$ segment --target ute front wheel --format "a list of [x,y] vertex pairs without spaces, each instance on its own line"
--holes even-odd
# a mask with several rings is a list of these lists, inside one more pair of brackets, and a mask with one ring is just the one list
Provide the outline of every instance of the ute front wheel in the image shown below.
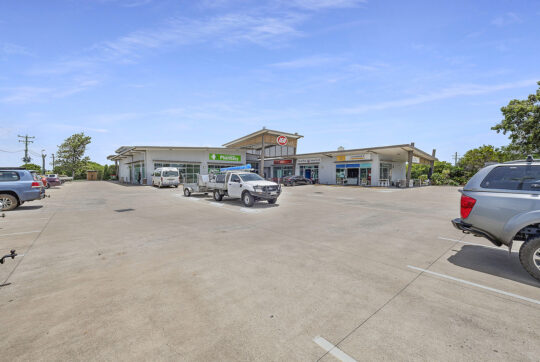
[[278,199],[269,199],[267,200],[269,204],[275,204],[277,200]]
[[521,247],[519,253],[520,262],[524,268],[531,276],[540,281],[540,237],[536,237],[524,243]]
[[254,198],[249,192],[245,191],[242,195],[242,201],[245,207],[252,207],[254,204],[255,200]]

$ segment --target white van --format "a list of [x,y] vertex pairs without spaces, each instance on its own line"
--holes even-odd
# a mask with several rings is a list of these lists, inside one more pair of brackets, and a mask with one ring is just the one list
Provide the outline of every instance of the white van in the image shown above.
[[179,183],[179,172],[177,168],[169,167],[164,167],[160,168],[157,168],[154,172],[152,176],[152,186],[157,186],[161,188],[163,186],[171,186],[178,187]]

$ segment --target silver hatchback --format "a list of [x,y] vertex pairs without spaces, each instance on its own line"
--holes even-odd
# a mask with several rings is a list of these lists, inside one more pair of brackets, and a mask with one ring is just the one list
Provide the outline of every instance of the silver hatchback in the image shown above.
[[524,161],[516,161],[488,166],[482,169],[470,179],[461,191],[461,218],[452,220],[453,225],[463,232],[486,238],[498,246],[506,245],[511,248],[514,240],[524,241],[519,252],[520,262],[530,275],[540,281],[540,160],[535,160],[530,156]]

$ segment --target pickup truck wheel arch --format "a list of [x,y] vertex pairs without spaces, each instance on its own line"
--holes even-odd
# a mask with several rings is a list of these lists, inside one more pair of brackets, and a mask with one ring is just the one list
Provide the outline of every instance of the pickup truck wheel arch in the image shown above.
[[5,204],[3,208],[2,207],[2,211],[8,211],[12,210],[16,208],[21,204],[17,195],[11,192],[1,192],[0,195],[0,200]]
[[521,247],[519,252],[519,256],[520,262],[525,270],[533,277],[539,281],[540,281],[540,237],[535,237],[525,242]]

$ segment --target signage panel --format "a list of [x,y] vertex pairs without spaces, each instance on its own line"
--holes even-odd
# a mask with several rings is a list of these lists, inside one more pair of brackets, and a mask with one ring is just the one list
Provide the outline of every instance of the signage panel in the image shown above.
[[274,160],[274,162],[272,162],[276,165],[281,164],[292,164],[292,160],[288,159],[290,160]]
[[284,146],[287,145],[288,141],[287,137],[282,135],[280,137],[279,135],[276,139],[277,144],[282,145],[280,146]]
[[337,163],[336,168],[340,169],[341,168],[371,168],[372,164],[370,163],[361,163],[359,164],[338,164]]
[[320,163],[321,159],[319,158],[309,158],[307,159],[298,159],[297,162],[299,164],[307,164],[316,163]]
[[420,158],[416,156],[413,156],[412,159],[412,163],[418,163],[416,164],[420,163]]
[[209,160],[216,161],[226,161],[241,162],[241,155],[218,154],[216,153],[209,153]]
[[336,156],[336,161],[350,161],[367,160],[371,160],[371,154],[369,153],[365,153],[367,154],[348,155],[342,155]]

